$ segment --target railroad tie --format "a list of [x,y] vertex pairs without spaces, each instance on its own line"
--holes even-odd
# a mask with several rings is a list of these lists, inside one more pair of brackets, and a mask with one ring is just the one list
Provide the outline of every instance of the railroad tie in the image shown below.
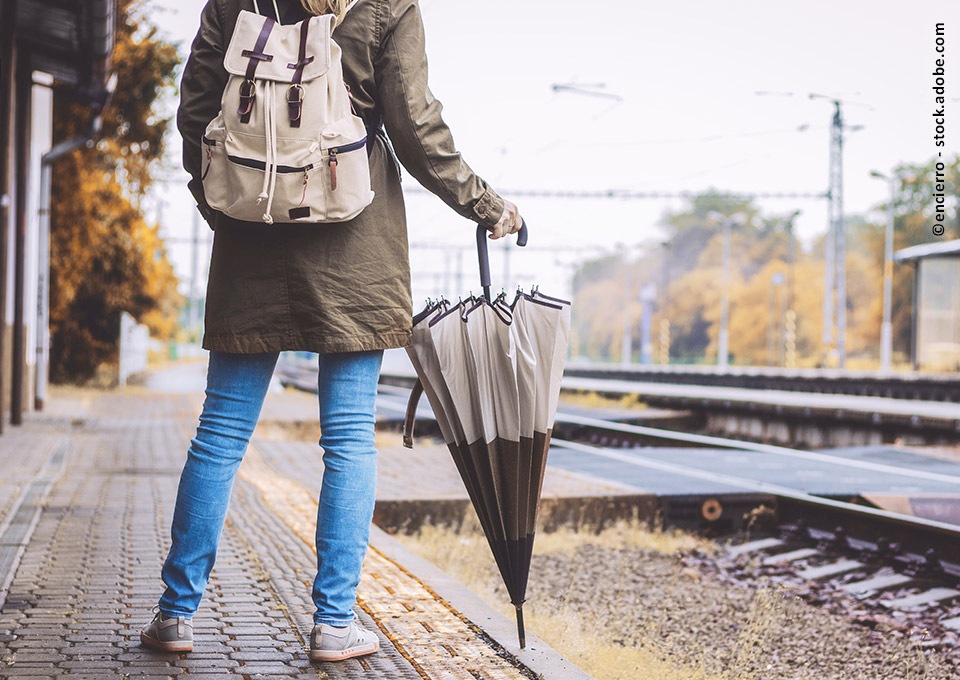
[[806,580],[817,580],[844,573],[866,566],[862,563],[854,560],[848,560],[844,559],[820,566],[807,568],[798,572],[798,576]]
[[842,585],[839,589],[846,592],[854,594],[863,594],[886,589],[902,585],[908,583],[913,580],[912,577],[895,573],[871,577],[864,580],[849,583]]
[[912,595],[881,603],[885,606],[898,609],[906,609],[936,603],[953,598],[960,595],[960,590],[956,590],[951,588],[937,587]]
[[762,562],[766,565],[771,565],[788,562],[791,562],[822,554],[819,550],[811,548],[803,548],[766,557]]
[[785,543],[781,540],[776,538],[765,538],[730,547],[727,551],[728,557],[734,557],[751,552],[773,548],[782,546]]

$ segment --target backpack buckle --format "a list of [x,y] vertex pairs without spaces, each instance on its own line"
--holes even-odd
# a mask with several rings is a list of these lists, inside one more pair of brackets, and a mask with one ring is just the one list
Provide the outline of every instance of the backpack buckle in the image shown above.
[[303,88],[298,84],[293,84],[288,90],[287,95],[288,113],[291,127],[299,127],[302,113],[302,104],[304,97]]
[[241,119],[241,121],[245,123],[249,121],[250,116],[256,96],[256,84],[254,80],[250,79],[246,79],[241,84],[239,97],[240,105],[237,112]]

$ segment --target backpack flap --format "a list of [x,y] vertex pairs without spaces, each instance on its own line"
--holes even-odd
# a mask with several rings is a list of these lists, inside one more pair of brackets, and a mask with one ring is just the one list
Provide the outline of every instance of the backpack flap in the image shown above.
[[[337,17],[333,15],[318,15],[293,25],[281,25],[269,18],[246,10],[240,10],[236,27],[224,57],[224,67],[230,74],[244,78],[269,80],[288,83],[292,82],[299,67],[302,81],[309,81],[326,73],[330,66],[330,48],[331,32]],[[255,62],[253,75],[249,73],[251,64]],[[300,58],[302,40],[304,57]],[[301,24],[305,24],[305,41]],[[265,43],[262,36],[266,33]]]

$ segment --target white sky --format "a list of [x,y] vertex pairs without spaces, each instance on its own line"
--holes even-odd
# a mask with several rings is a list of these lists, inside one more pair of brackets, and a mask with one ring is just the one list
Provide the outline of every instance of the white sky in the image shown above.
[[[845,213],[866,212],[886,199],[887,184],[868,176],[871,168],[887,172],[900,162],[925,162],[939,150],[933,145],[934,22],[946,22],[948,94],[946,152],[960,151],[960,3],[950,0],[893,1],[807,0],[803,3],[697,0],[651,3],[598,0],[591,2],[420,0],[426,28],[431,87],[469,165],[509,199],[511,189],[694,191],[709,189],[746,192],[788,191],[821,192],[827,188],[831,103],[807,98],[811,91],[856,102],[844,107],[845,124],[865,126],[846,137],[844,163]],[[509,286],[539,282],[548,293],[569,294],[570,264],[592,253],[659,238],[658,219],[666,209],[680,209],[683,200],[588,200],[515,198],[532,231],[527,252],[514,248]],[[464,248],[464,291],[453,285],[457,257],[416,247],[411,251],[415,308],[442,289],[454,294],[478,289],[472,226],[431,195],[410,193],[407,202],[410,241]],[[181,41],[184,58],[197,28],[201,0],[153,0],[155,19],[169,40]],[[174,239],[190,238],[193,202],[178,181],[156,194],[162,202],[162,231]],[[766,214],[803,210],[795,225],[806,242],[825,230],[827,208],[823,200],[766,199],[757,201]],[[623,102],[551,91],[554,83],[602,83]],[[190,246],[171,241],[170,251],[186,292],[190,275]],[[502,242],[491,242],[494,284],[503,285]],[[174,128],[168,143],[172,160],[179,160],[180,140]],[[793,92],[793,96],[757,96],[756,91]],[[201,248],[202,273],[209,255]],[[405,172],[404,187],[417,184]],[[203,239],[213,234],[202,224]]]

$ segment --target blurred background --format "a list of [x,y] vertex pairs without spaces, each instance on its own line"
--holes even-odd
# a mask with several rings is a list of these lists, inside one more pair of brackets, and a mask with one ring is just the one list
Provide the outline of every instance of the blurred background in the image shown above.
[[[960,286],[957,211],[960,165],[950,123],[960,112],[960,93],[946,88],[946,146],[934,145],[935,25],[960,18],[957,7],[933,2],[811,2],[790,6],[761,2],[597,3],[543,2],[472,4],[423,0],[431,85],[465,160],[503,196],[516,202],[532,230],[529,246],[490,242],[495,288],[533,287],[574,301],[570,361],[953,371],[960,365]],[[42,396],[43,373],[58,381],[117,380],[123,372],[117,348],[123,311],[137,357],[198,357],[211,233],[194,209],[180,162],[181,141],[173,123],[179,79],[203,4],[194,0],[128,0],[64,3],[21,0],[19,22],[6,22],[40,60],[25,70],[9,59],[3,87],[31,105],[20,121],[13,105],[4,108],[7,259],[5,365],[25,405]],[[473,226],[404,174],[415,312],[431,297],[479,292]],[[90,132],[92,119],[101,126],[74,148],[40,162],[54,145]],[[947,81],[960,58],[958,42],[946,36]],[[51,169],[52,212],[44,212],[43,167]],[[110,12],[115,30],[98,38],[97,13]],[[80,38],[56,45],[73,20]],[[25,184],[22,215],[17,209],[17,177]],[[943,193],[943,219],[936,220],[934,193]],[[936,162],[941,162],[943,192],[935,192]],[[44,253],[45,216],[49,215],[50,255]],[[892,276],[885,318],[884,271]],[[29,131],[29,143],[16,148],[17,131]],[[933,251],[896,253],[912,246],[933,246]]]

